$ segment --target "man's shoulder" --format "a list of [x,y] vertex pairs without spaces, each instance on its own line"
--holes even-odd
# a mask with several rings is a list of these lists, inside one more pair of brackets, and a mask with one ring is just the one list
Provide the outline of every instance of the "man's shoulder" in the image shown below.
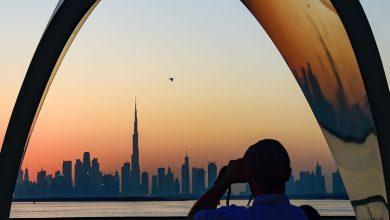
[[206,210],[202,210],[196,213],[194,217],[195,220],[212,219],[242,219],[245,215],[246,207],[242,206],[231,205],[229,206],[223,206],[219,208],[215,209]]
[[293,205],[291,204],[280,204],[278,205],[261,205],[253,207],[253,205],[248,211],[248,215],[250,219],[257,219],[252,217],[256,216],[263,216],[268,218],[269,219],[303,219],[301,220],[307,219],[305,214],[301,208]]

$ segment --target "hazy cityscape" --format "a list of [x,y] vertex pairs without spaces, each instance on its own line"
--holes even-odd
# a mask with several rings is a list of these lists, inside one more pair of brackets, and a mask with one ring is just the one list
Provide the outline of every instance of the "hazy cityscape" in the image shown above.
[[[36,183],[30,180],[30,174],[28,168],[21,169],[18,176],[14,197],[17,199],[40,198],[66,198],[109,197],[113,198],[118,197],[143,197],[194,198],[199,196],[212,186],[217,177],[218,169],[216,162],[208,162],[207,167],[207,171],[202,167],[190,167],[190,158],[186,152],[182,166],[180,175],[175,175],[169,167],[158,167],[155,174],[140,171],[139,156],[137,107],[135,103],[133,141],[133,145],[131,158],[131,162],[125,162],[121,168],[121,170],[114,173],[105,173],[101,172],[98,158],[91,159],[91,152],[83,152],[83,159],[76,159],[73,167],[73,161],[62,161],[62,171],[59,170],[55,172],[54,176],[42,169],[36,175]],[[327,192],[325,185],[325,178],[322,172],[322,168],[317,161],[317,164],[314,171],[299,171],[299,179],[292,175],[286,186],[286,191],[288,195],[302,196],[318,196],[325,195],[346,196],[346,192],[338,170],[332,174],[332,192]],[[238,194],[244,196],[251,194],[247,183],[245,188],[246,189]]]

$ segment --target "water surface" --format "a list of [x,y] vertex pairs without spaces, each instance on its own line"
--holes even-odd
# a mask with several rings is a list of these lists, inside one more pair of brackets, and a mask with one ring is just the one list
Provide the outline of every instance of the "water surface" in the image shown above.
[[[195,201],[149,201],[145,202],[39,202],[35,204],[28,202],[16,202],[12,203],[11,218],[37,218],[60,217],[100,217],[151,216],[186,216]],[[321,215],[328,216],[352,216],[354,215],[352,207],[349,201],[345,200],[292,200],[291,202],[296,205],[308,204],[316,208]],[[242,205],[246,205],[247,201],[243,200],[233,200],[230,204]]]

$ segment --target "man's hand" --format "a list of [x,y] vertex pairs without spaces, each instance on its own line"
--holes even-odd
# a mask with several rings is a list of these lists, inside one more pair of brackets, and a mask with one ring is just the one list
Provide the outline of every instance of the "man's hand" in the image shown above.
[[192,219],[195,214],[199,211],[207,209],[216,209],[219,204],[219,202],[230,185],[234,183],[242,183],[247,182],[245,167],[245,160],[241,159],[230,161],[229,165],[222,168],[220,171],[215,185],[210,188],[195,204],[192,208],[188,216],[188,219]]
[[221,169],[218,176],[217,181],[221,181],[224,185],[230,185],[236,183],[243,183],[247,182],[246,172],[245,167],[245,161],[242,157],[241,159],[233,160],[229,162],[229,164]]

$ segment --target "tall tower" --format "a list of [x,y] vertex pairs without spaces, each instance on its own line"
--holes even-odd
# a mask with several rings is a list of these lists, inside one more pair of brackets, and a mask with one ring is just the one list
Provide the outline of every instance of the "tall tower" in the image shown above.
[[138,125],[137,108],[137,104],[135,99],[135,105],[134,122],[133,141],[133,153],[131,158],[132,164],[131,175],[131,179],[133,191],[135,193],[139,193],[140,183],[140,175],[139,156],[138,136]]
[[24,182],[26,183],[30,183],[29,176],[29,171],[26,166],[24,173]]
[[209,162],[208,165],[208,186],[206,187],[211,188],[213,186],[217,178],[217,166],[215,162]]
[[182,193],[185,195],[189,195],[190,193],[190,177],[189,179],[190,173],[189,162],[189,158],[186,150],[186,154],[184,159],[184,163],[181,168],[182,182]]

